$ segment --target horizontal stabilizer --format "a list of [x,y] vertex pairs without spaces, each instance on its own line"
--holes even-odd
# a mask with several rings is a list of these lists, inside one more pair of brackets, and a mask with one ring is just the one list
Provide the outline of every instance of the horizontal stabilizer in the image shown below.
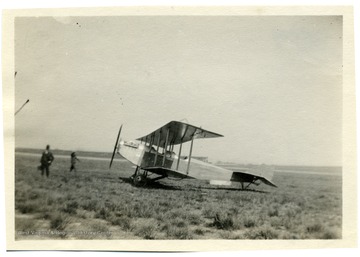
[[245,171],[234,171],[232,175],[231,181],[238,182],[245,182],[252,183],[256,181],[257,180],[259,180],[265,184],[270,186],[277,187],[272,181],[273,175],[274,175],[274,171],[273,167],[265,165],[261,165],[259,166],[254,166]]
[[263,177],[260,177],[253,174],[240,172],[233,172],[232,176],[231,181],[238,182],[242,182],[253,183],[257,180],[259,180],[266,184],[270,186],[277,187],[275,184]]
[[270,186],[277,187],[275,184],[268,180],[264,178],[257,178],[260,180],[264,183]]

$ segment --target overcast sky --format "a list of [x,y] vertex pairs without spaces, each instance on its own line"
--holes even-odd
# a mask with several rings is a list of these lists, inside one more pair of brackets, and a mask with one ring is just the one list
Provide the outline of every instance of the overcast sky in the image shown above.
[[191,124],[222,134],[225,138],[197,140],[194,145],[194,155],[209,156],[211,161],[221,160],[242,163],[290,164],[303,165],[342,165],[342,20],[340,16],[238,16],[118,17],[41,17],[17,18],[15,22],[15,68],[17,72],[15,83],[15,110],[30,98],[30,102],[16,117],[16,147],[44,148],[46,144],[58,149],[100,151],[112,151],[118,128],[123,122],[122,138],[132,139],[145,135],[172,120],[185,120]]

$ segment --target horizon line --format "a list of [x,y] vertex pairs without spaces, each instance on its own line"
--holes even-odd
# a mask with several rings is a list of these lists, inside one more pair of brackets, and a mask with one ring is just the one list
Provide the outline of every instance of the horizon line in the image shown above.
[[[307,164],[303,165],[295,164],[267,164],[265,165],[274,166],[287,166],[306,167],[344,167],[341,165],[311,165]],[[240,163],[228,161],[217,161],[212,163],[216,163],[214,164],[221,162],[219,163],[229,164],[248,165],[260,165],[262,164],[244,163]],[[76,150],[76,152],[80,152],[97,153],[104,153],[111,154],[112,152],[97,151],[85,150]],[[37,150],[45,150],[41,148],[17,147],[15,147],[15,153],[17,149]],[[71,150],[54,148],[52,151],[65,151],[74,152],[74,150]],[[194,156],[197,157],[208,157],[206,156]]]

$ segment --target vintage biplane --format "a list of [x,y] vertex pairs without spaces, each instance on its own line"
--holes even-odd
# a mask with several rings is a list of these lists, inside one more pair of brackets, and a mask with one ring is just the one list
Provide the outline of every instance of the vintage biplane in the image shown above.
[[[188,178],[206,180],[210,182],[210,184],[229,185],[233,182],[239,182],[243,190],[253,184],[258,185],[260,181],[269,186],[277,187],[272,181],[273,173],[271,168],[265,165],[255,166],[250,169],[232,171],[215,165],[192,158],[192,154],[194,139],[211,138],[222,137],[222,135],[185,123],[177,121],[172,121],[149,134],[139,138],[134,141],[124,141],[120,139],[122,124],[118,133],[109,168],[111,167],[116,152],[136,166],[135,173],[130,177],[135,186],[144,186],[150,181],[154,181],[165,178],[176,178],[183,179]],[[190,142],[190,146],[189,155],[185,157],[182,156],[183,143]],[[174,147],[179,144],[178,155],[174,151]]]

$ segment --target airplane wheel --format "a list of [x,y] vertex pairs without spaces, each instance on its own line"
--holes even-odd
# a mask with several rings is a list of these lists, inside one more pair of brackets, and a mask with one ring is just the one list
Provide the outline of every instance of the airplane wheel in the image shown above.
[[133,182],[135,186],[140,187],[142,187],[146,185],[147,181],[146,177],[143,175],[137,174],[139,175],[137,175],[133,178]]

